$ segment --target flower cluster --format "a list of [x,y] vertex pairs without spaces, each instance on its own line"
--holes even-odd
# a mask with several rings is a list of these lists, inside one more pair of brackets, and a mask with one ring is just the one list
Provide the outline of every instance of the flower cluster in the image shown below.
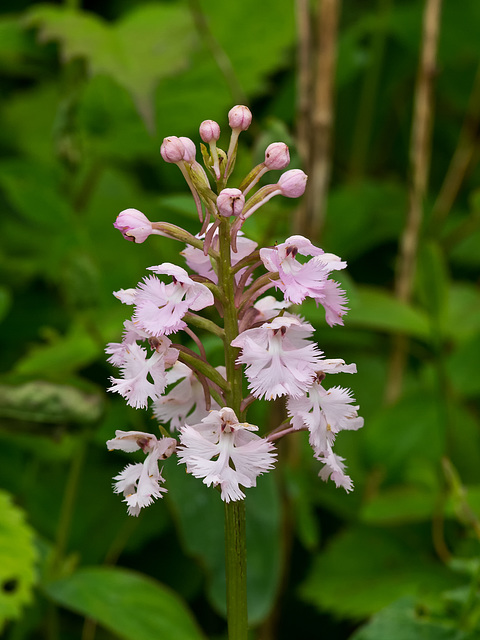
[[[326,376],[337,372],[356,373],[356,365],[326,358],[312,339],[314,328],[300,316],[287,310],[310,297],[323,307],[328,325],[341,325],[347,309],[345,293],[331,277],[332,272],[347,267],[339,257],[325,252],[300,235],[291,236],[283,243],[258,250],[256,243],[244,235],[242,228],[247,219],[276,194],[295,199],[304,193],[307,177],[300,169],[286,170],[275,183],[253,189],[268,171],[286,169],[290,160],[288,147],[280,142],[267,146],[264,161],[252,169],[237,189],[226,186],[235,165],[239,134],[251,125],[251,113],[247,107],[239,105],[229,111],[230,140],[227,152],[216,146],[221,134],[219,125],[210,119],[200,124],[201,149],[205,168],[196,160],[196,145],[189,138],[172,136],[164,139],[160,152],[163,159],[178,166],[191,190],[198,213],[200,230],[196,236],[171,223],[150,221],[142,212],[130,208],[120,213],[114,225],[127,240],[142,244],[152,234],[175,239],[187,245],[181,252],[187,269],[169,262],[149,267],[150,274],[134,287],[113,293],[123,303],[133,307],[131,318],[125,321],[122,342],[108,344],[109,362],[120,369],[119,377],[112,377],[109,391],[121,394],[132,408],[151,407],[160,427],[161,438],[149,433],[118,431],[107,447],[129,453],[140,449],[147,455],[143,463],[129,464],[115,479],[115,492],[122,493],[132,516],[166,492],[158,462],[175,453],[190,474],[219,489],[225,502],[244,499],[243,489],[255,486],[257,476],[272,469],[276,460],[275,440],[306,430],[316,459],[323,465],[318,475],[349,491],[354,487],[341,457],[332,451],[336,436],[340,430],[357,430],[364,424],[350,390],[337,386],[323,387]],[[288,419],[269,434],[257,435],[258,427],[244,421],[248,407],[255,398],[269,400],[285,396]],[[211,366],[202,337],[209,333],[224,342],[225,366]],[[241,364],[247,379],[250,394],[243,397]],[[282,293],[281,301],[270,294],[272,289]]]

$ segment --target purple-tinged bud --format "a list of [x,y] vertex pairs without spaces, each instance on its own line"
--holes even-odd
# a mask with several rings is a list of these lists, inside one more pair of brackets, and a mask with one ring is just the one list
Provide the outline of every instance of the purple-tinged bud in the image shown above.
[[199,128],[199,132],[201,137],[204,142],[208,144],[212,141],[217,141],[220,136],[220,127],[216,121],[210,120],[206,120],[201,123]]
[[290,161],[289,148],[284,142],[277,142],[269,145],[265,152],[265,166],[270,170],[281,170],[286,168]]
[[184,137],[179,137],[179,139],[183,145],[185,150],[183,155],[183,159],[189,164],[193,163],[195,161],[196,153],[196,148],[194,142],[190,138]]
[[228,115],[229,125],[233,130],[237,130],[244,131],[248,129],[250,125],[252,120],[252,116],[251,112],[247,106],[240,105],[236,105],[229,111]]
[[182,142],[178,137],[174,136],[169,136],[163,140],[160,150],[161,155],[164,161],[171,163],[177,163],[183,160],[185,148]]
[[119,230],[120,230],[124,238],[129,241],[133,241],[137,243],[141,243],[145,241],[148,236],[153,232],[152,224],[144,214],[132,207],[121,212],[114,223],[114,227]]
[[238,216],[241,214],[245,202],[245,198],[243,194],[239,189],[233,188],[228,188],[222,190],[218,195],[216,203],[217,205],[218,211],[223,217]]
[[305,192],[306,184],[308,177],[301,169],[294,169],[288,171],[281,175],[277,185],[283,195],[290,198],[300,197]]

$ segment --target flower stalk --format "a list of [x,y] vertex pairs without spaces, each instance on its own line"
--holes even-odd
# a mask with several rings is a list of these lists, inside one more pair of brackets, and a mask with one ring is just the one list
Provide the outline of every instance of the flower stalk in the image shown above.
[[[304,193],[307,177],[299,168],[284,172],[276,184],[260,187],[245,203],[245,196],[268,170],[284,170],[291,160],[285,143],[271,143],[265,153],[265,161],[251,172],[238,189],[227,187],[228,178],[234,169],[240,133],[250,126],[251,112],[240,104],[229,111],[230,141],[227,153],[218,146],[220,126],[212,120],[203,122],[199,130],[203,141],[202,154],[207,173],[195,159],[196,147],[190,138],[171,136],[165,139],[160,150],[164,161],[177,165],[186,179],[198,210],[200,231],[194,236],[174,224],[151,221],[135,208],[123,211],[114,224],[127,241],[144,242],[151,235],[167,236],[187,244],[181,253],[189,270],[172,263],[156,264],[136,287],[114,292],[123,304],[133,306],[133,316],[124,323],[123,341],[107,345],[108,361],[120,369],[120,377],[112,377],[110,391],[121,394],[130,406],[141,409],[151,406],[159,427],[159,438],[151,433],[117,430],[107,447],[128,452],[143,450],[145,461],[127,465],[114,479],[114,492],[122,494],[132,517],[167,493],[159,463],[172,455],[207,486],[217,488],[225,505],[225,557],[228,640],[248,640],[245,490],[256,486],[257,477],[273,468],[277,457],[274,441],[307,432],[316,459],[324,465],[318,475],[351,492],[353,485],[342,458],[334,453],[333,446],[338,431],[357,429],[364,424],[350,390],[339,387],[323,388],[326,374],[355,373],[356,367],[341,360],[327,360],[311,338],[314,327],[287,309],[309,297],[324,308],[328,325],[342,324],[347,309],[345,293],[329,274],[347,266],[338,256],[326,253],[302,236],[293,236],[277,246],[258,249],[257,243],[244,235],[243,226],[254,213],[276,194],[295,199]],[[289,417],[270,434],[257,435],[258,427],[246,422],[247,411],[256,399],[272,400],[284,396]],[[224,365],[214,367],[209,361],[209,343],[215,339],[223,341]],[[283,300],[263,294],[272,289],[281,292]],[[244,374],[250,390],[244,399],[243,389]],[[172,342],[170,335],[183,332],[183,337]],[[207,171],[216,182],[212,190]],[[171,438],[164,427],[170,422]],[[201,312],[209,307],[208,318]]]

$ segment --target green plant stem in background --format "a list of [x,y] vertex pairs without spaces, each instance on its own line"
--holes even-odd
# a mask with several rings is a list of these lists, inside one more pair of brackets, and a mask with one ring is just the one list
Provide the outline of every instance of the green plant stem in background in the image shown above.
[[55,547],[50,567],[50,577],[55,578],[60,570],[62,562],[67,546],[73,514],[87,449],[88,435],[85,433],[80,436],[78,446],[73,457],[70,467],[66,483],[57,530]]
[[353,139],[350,172],[352,178],[357,179],[363,177],[367,163],[368,150],[377,101],[377,94],[385,51],[385,46],[387,30],[387,23],[391,6],[392,0],[378,0],[378,14],[381,19],[372,37],[371,48],[371,60],[365,75],[361,93]]
[[[225,502],[225,544],[226,588],[228,630],[229,640],[246,640],[248,627],[247,601],[246,562],[246,528],[245,505],[244,501]],[[234,274],[231,267],[230,248],[230,224],[228,219],[222,219],[219,229],[219,242],[220,258],[218,262],[219,284],[227,301],[224,307],[225,353],[225,363],[230,390],[226,392],[227,405],[233,409],[239,419],[242,420],[240,406],[242,398],[242,369],[234,367],[237,354],[237,350],[231,346],[231,342],[238,334],[237,310],[234,303]]]

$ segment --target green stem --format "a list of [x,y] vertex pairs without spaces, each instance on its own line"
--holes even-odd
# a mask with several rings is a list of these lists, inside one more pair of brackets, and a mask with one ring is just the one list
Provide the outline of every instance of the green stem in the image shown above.
[[225,502],[225,551],[226,573],[226,586],[228,629],[228,640],[246,640],[248,624],[246,590],[246,530],[245,505],[244,501]]
[[[229,640],[246,640],[248,632],[247,597],[246,564],[246,522],[244,501],[235,501],[225,504],[225,547],[226,569],[226,587],[228,634]],[[219,247],[220,257],[218,262],[219,285],[223,292],[226,302],[224,306],[225,360],[227,379],[230,389],[226,391],[227,406],[233,409],[239,420],[243,420],[241,413],[242,391],[242,374],[241,369],[234,366],[239,350],[231,346],[231,342],[238,334],[238,319],[234,299],[235,288],[234,281],[234,276],[231,265],[230,238],[230,220],[222,219],[219,229]]]
[[65,488],[57,530],[55,548],[51,564],[52,578],[57,577],[66,551],[73,516],[74,508],[83,467],[85,461],[87,445],[88,435],[85,433],[80,436],[79,443],[70,466]]

